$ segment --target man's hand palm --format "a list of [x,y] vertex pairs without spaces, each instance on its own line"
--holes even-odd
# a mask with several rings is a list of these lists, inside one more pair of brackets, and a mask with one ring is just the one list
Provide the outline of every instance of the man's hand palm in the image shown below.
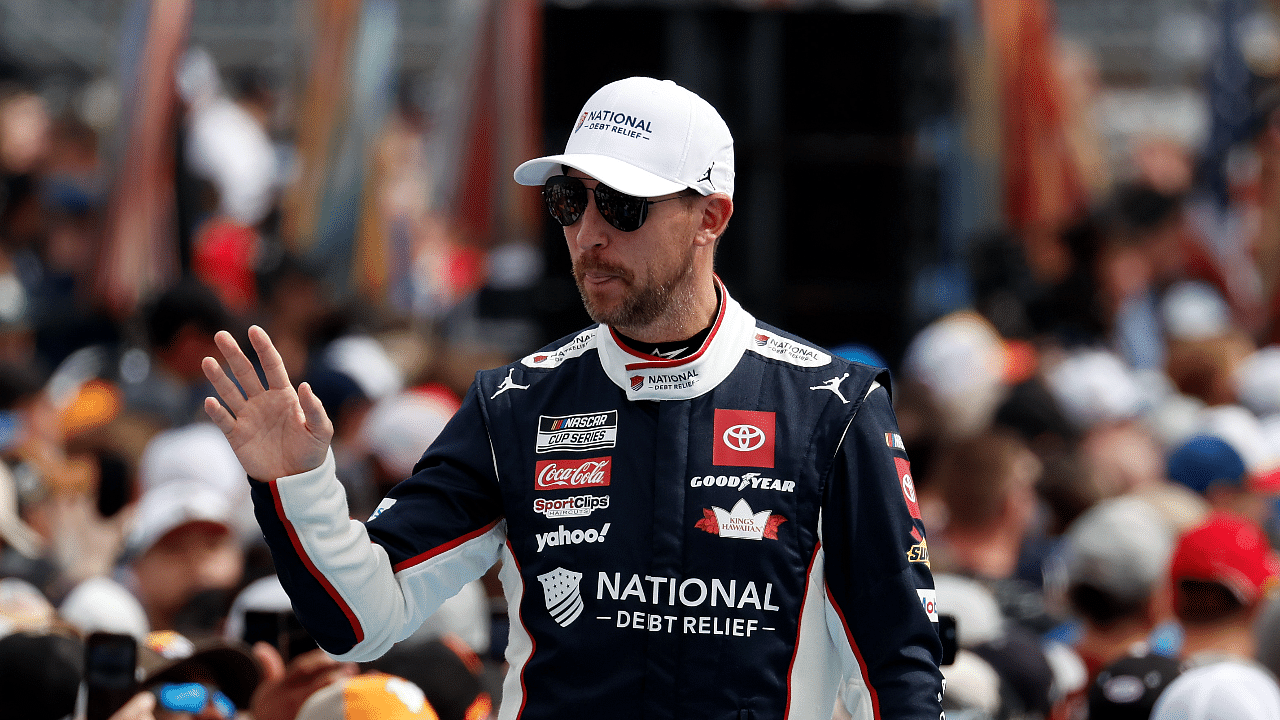
[[268,481],[314,469],[324,462],[333,432],[332,425],[319,400],[305,382],[296,393],[291,385],[279,354],[264,331],[255,326],[249,329],[249,337],[259,357],[268,385],[264,387],[252,365],[234,339],[226,331],[217,333],[215,340],[240,387],[226,373],[214,358],[205,358],[201,367],[223,401],[207,397],[204,408],[210,417],[223,431],[247,474],[257,480]]

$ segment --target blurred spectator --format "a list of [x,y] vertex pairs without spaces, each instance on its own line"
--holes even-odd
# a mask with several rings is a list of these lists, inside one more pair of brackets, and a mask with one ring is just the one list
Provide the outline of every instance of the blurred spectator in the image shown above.
[[1240,661],[1224,661],[1187,670],[1166,687],[1157,700],[1151,714],[1151,720],[1274,720],[1280,716],[1280,692],[1273,677],[1254,664]]
[[1082,621],[1083,632],[1075,647],[1086,667],[1088,676],[1092,679],[1106,666],[1125,656],[1143,652],[1148,635],[1166,615],[1162,608],[1163,588],[1174,543],[1173,533],[1157,512],[1142,500],[1135,497],[1121,497],[1102,502],[1077,519],[1070,527],[1063,550],[1066,580],[1065,595],[1072,609]]
[[1088,690],[1088,720],[1149,720],[1156,700],[1170,683],[1179,675],[1180,668],[1175,660],[1154,654],[1121,657],[1096,675]]
[[18,576],[25,577],[31,573],[42,574],[37,568],[31,567],[44,555],[45,543],[42,537],[20,517],[18,503],[18,496],[15,477],[6,464],[0,461],[0,577]]
[[1088,431],[1081,440],[1079,449],[1103,497],[1110,497],[1133,492],[1143,493],[1156,490],[1166,483],[1163,449],[1145,424],[1138,421],[1112,423],[1100,423]]
[[272,644],[286,660],[316,648],[316,643],[297,620],[288,597],[276,575],[270,575],[256,580],[249,584],[238,593],[232,603],[222,630],[222,636],[227,639],[253,644],[261,640]]
[[1013,575],[1022,545],[1036,511],[1035,484],[1042,470],[1041,464],[1018,438],[1008,433],[989,432],[951,444],[942,451],[927,484],[930,502],[922,502],[922,507],[932,507],[932,513],[925,511],[926,524],[930,529],[931,560],[937,572],[957,572],[989,579],[1007,578]]
[[1168,474],[1170,479],[1202,495],[1214,509],[1243,516],[1261,526],[1272,513],[1268,502],[1280,489],[1280,475],[1273,474],[1261,476],[1248,473],[1241,455],[1225,440],[1211,435],[1195,435],[1174,449],[1168,457]]
[[260,268],[257,279],[258,283],[260,325],[269,332],[290,376],[294,378],[305,378],[318,331],[326,317],[333,311],[327,291],[315,270],[290,254],[281,254],[264,263]]
[[938,600],[938,613],[952,615],[956,620],[958,648],[967,649],[995,640],[1005,633],[1006,620],[993,593],[982,583],[972,578],[938,571],[934,576]]
[[936,573],[952,573],[970,576],[986,584],[994,594],[1005,618],[1039,633],[1056,624],[1047,615],[1040,588],[1040,578],[1026,579],[1017,574],[1035,527],[1040,506],[1034,490],[1043,466],[1018,437],[1006,432],[989,431],[970,438],[959,440],[941,448],[925,491],[921,493],[921,508],[928,531],[931,564]]
[[1280,676],[1280,593],[1274,593],[1266,602],[1262,610],[1258,621],[1255,626],[1255,633],[1257,644],[1257,654],[1256,659],[1274,675]]
[[[157,631],[149,634],[140,645],[138,654],[139,686],[156,696],[156,720],[173,717],[195,716],[199,717],[234,718],[238,710],[249,710],[256,690],[262,680],[262,673],[249,649],[243,644],[214,639],[194,643],[179,633],[168,631]],[[275,720],[264,716],[261,720]]]
[[147,491],[138,502],[136,517],[127,539],[124,584],[133,591],[146,611],[152,630],[181,629],[185,632],[210,633],[229,605],[231,590],[238,586],[243,572],[244,557],[235,528],[235,515],[226,495],[204,483],[189,480],[170,482]]
[[992,421],[994,427],[1008,429],[1018,433],[1037,456],[1044,460],[1064,455],[1074,448],[1079,439],[1079,432],[1068,420],[1050,390],[1044,378],[1038,375],[1034,375],[1010,387],[1008,396],[997,409]]
[[296,720],[406,720],[417,718],[428,720],[441,720],[427,699],[422,689],[404,678],[380,673],[368,673],[336,682],[312,695],[298,712]]
[[222,432],[210,422],[204,421],[164,431],[154,436],[146,446],[138,463],[137,483],[139,497],[171,483],[195,482],[218,492],[226,498],[233,525],[243,543],[260,541],[261,533],[253,516],[249,485],[244,471]]
[[948,682],[944,705],[950,717],[989,718],[1025,718],[1048,717],[1053,706],[1062,700],[1071,683],[1068,677],[1060,677],[1039,639],[1028,631],[1008,621],[992,591],[983,583],[971,578],[939,572],[935,577],[940,613],[955,616],[959,650],[954,665],[941,667]]
[[1169,283],[1181,277],[1184,265],[1182,199],[1143,184],[1128,184],[1115,188],[1105,215],[1103,250],[1098,259],[1099,289],[1105,316],[1110,318],[1111,344],[1129,365],[1137,369],[1158,369],[1165,367],[1166,355],[1164,332],[1159,315],[1159,300]]
[[58,614],[61,619],[73,627],[84,637],[94,632],[105,632],[132,635],[140,641],[151,631],[145,611],[136,597],[116,581],[105,577],[88,578],[74,587],[58,607]]
[[228,329],[229,318],[222,304],[208,287],[193,280],[184,280],[155,298],[144,311],[149,352],[145,356],[129,353],[123,355],[120,373],[128,412],[150,419],[158,430],[206,419],[203,410],[204,398],[214,394],[199,365],[204,357],[217,355],[212,338],[217,331]]
[[1280,345],[1268,345],[1257,350],[1242,360],[1236,371],[1235,379],[1235,392],[1239,402],[1251,411],[1265,423],[1267,419],[1280,416]]
[[232,603],[222,630],[223,639],[232,644],[252,642],[252,651],[263,673],[262,680],[253,698],[253,717],[263,720],[293,720],[302,704],[316,691],[357,672],[355,664],[338,662],[316,647],[315,642],[296,619],[287,595],[276,576],[270,575],[254,581],[239,592]]
[[441,720],[481,720],[490,717],[493,707],[492,698],[485,690],[481,678],[482,662],[470,648],[455,637],[447,637],[443,640],[431,640],[424,642],[405,641],[394,646],[388,653],[366,665],[371,669],[410,680],[424,691],[427,699]]
[[942,701],[944,711],[953,720],[993,720],[1007,716],[1003,709],[1000,676],[989,663],[970,650],[960,649],[953,664],[941,667],[948,685]]
[[1174,613],[1184,630],[1183,658],[1190,660],[1227,656],[1251,659],[1256,655],[1256,643],[1253,628],[1264,600],[1275,587],[1280,573],[1280,564],[1261,529],[1243,518],[1218,512],[1212,514],[1204,524],[1184,535],[1177,545],[1170,563]]
[[403,389],[405,382],[404,374],[392,359],[386,347],[377,339],[369,335],[349,331],[327,343],[322,358],[328,366],[351,377],[369,399],[375,402],[391,396]]
[[458,398],[441,386],[429,385],[390,396],[378,402],[364,418],[360,430],[360,441],[372,458],[371,485],[364,488],[348,487],[353,513],[356,517],[368,517],[382,498],[395,484],[411,475],[414,466],[460,405]]
[[931,420],[940,427],[943,438],[970,437],[986,428],[1007,392],[1005,380],[1006,360],[1004,341],[986,320],[973,312],[957,312],[933,322],[912,340],[903,359],[903,375],[907,380],[923,385],[936,412]]
[[83,673],[83,644],[77,639],[60,634],[40,632],[21,632],[0,637],[0,693],[5,699],[0,705],[0,720],[59,720],[72,716],[76,707],[77,697]]
[[1021,627],[1008,627],[1000,638],[975,646],[971,651],[989,664],[1001,678],[1001,716],[1029,720],[1048,718],[1055,703],[1062,698],[1054,684],[1055,678],[1053,669],[1037,636]]
[[55,610],[39,589],[27,582],[17,578],[0,578],[0,636],[17,632],[43,632],[52,627],[55,620]]
[[278,173],[275,152],[259,119],[224,93],[220,75],[212,57],[203,47],[192,47],[182,59],[177,78],[180,93],[188,108],[189,132],[187,139],[188,162],[196,175],[211,181],[217,189],[219,200],[217,213],[245,227],[256,226],[271,210]]
[[1216,289],[1206,283],[1183,281],[1174,284],[1168,289],[1161,303],[1162,326],[1165,330],[1168,355],[1166,371],[1179,391],[1212,405],[1234,402],[1236,396],[1235,377],[1239,366],[1256,349],[1251,338],[1232,321],[1230,309]]
[[1080,349],[1068,353],[1047,364],[1044,374],[1047,387],[1069,422],[1081,433],[1102,425],[1123,423],[1138,418],[1146,399],[1143,386],[1133,368],[1114,352],[1098,349]]

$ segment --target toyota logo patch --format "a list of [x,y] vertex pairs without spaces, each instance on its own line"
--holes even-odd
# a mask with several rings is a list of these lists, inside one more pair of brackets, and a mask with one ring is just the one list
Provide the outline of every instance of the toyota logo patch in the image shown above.
[[730,449],[740,452],[749,452],[759,448],[765,443],[765,432],[751,424],[737,424],[724,431],[722,438],[724,442]]
[[712,465],[727,466],[773,468],[775,461],[775,430],[776,414],[771,411],[737,410],[717,408],[714,415],[712,442]]

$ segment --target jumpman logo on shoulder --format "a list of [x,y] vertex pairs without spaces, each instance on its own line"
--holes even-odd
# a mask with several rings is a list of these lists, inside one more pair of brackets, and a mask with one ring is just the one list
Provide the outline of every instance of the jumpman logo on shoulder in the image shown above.
[[714,190],[715,188],[714,184],[711,179],[711,175],[715,164],[714,160],[706,171],[702,177],[700,177],[698,182],[706,182],[711,185]]
[[849,377],[849,373],[847,372],[839,377],[834,377],[817,386],[811,386],[810,390],[830,390],[841,400],[842,404],[847,404],[848,400],[843,395],[839,388],[840,384]]
[[509,370],[508,376],[504,379],[490,399],[495,399],[496,397],[509,390],[518,389],[528,389],[529,385],[520,385],[515,383],[512,378],[514,371],[514,367]]

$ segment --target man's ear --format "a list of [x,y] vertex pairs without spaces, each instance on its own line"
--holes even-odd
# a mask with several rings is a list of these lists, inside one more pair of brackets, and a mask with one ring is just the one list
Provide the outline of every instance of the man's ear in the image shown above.
[[704,198],[701,203],[702,213],[696,239],[696,244],[703,245],[714,245],[715,241],[723,234],[733,213],[733,202],[727,194],[721,193],[716,193]]

